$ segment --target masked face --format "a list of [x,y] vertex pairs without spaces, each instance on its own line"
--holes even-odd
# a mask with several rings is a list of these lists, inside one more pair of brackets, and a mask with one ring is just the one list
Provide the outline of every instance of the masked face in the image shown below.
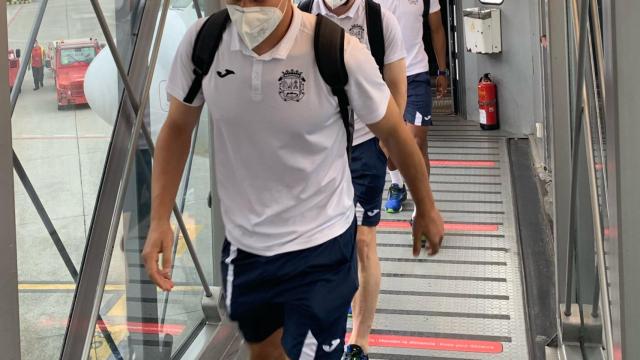
[[253,49],[261,43],[273,32],[280,22],[284,15],[280,8],[284,2],[286,7],[286,0],[282,0],[277,7],[266,6],[246,7],[244,8],[238,5],[227,5],[231,19],[238,31],[241,38],[249,49]]
[[348,2],[348,0],[324,0],[326,5],[332,9],[334,9]]

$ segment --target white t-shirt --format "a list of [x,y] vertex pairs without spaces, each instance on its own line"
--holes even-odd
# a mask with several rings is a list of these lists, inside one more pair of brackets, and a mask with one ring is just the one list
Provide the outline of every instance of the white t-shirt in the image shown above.
[[[227,239],[238,248],[258,255],[267,256],[313,247],[341,235],[354,220],[353,190],[346,154],[346,134],[337,101],[317,70],[313,46],[316,17],[295,9],[289,30],[279,44],[268,53],[258,56],[246,47],[232,24],[226,30],[209,74],[204,77],[202,90],[193,104],[199,106],[206,102],[212,122],[217,187]],[[371,55],[358,40],[348,35],[345,40],[345,61],[350,80],[346,88],[354,113],[366,124],[378,122],[385,115],[390,94]],[[176,54],[167,85],[168,94],[180,100],[186,95],[194,77],[191,57],[194,40],[204,20],[199,20],[186,34]]]
[[435,13],[441,9],[438,0],[376,0],[386,9],[390,11],[398,20],[402,33],[407,55],[407,76],[429,71],[429,59],[423,43],[423,17],[425,2],[430,1],[429,14]]
[[[324,15],[342,27],[350,34],[355,37],[370,50],[366,21],[365,6],[364,0],[356,0],[350,10],[346,13],[339,17],[329,11],[323,0],[315,0],[312,9],[312,13]],[[382,9],[382,17],[385,46],[385,54],[384,63],[389,64],[405,58],[405,50],[400,27],[396,19],[389,11]],[[375,137],[365,124],[360,121],[356,115],[354,126],[354,131],[353,146],[357,145]]]

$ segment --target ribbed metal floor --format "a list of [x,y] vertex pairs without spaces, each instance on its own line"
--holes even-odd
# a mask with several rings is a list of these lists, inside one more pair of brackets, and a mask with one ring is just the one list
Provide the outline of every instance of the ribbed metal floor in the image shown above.
[[[382,266],[382,284],[378,307],[371,338],[370,359],[400,360],[499,359],[524,360],[529,358],[524,307],[520,257],[516,233],[509,162],[505,139],[480,130],[478,125],[451,117],[439,117],[430,131],[430,152],[432,164],[431,182],[435,197],[446,223],[446,238],[441,252],[435,257],[412,258],[410,228],[408,222],[414,205],[409,199],[403,212],[395,215],[385,214],[378,230],[378,251]],[[235,346],[229,346],[222,359],[248,359],[247,349],[236,342]]]
[[440,118],[430,132],[430,151],[432,163],[432,188],[446,223],[446,236],[443,249],[436,257],[430,258],[425,255],[417,259],[412,257],[410,231],[408,223],[414,205],[409,201],[404,211],[396,215],[385,214],[379,230],[378,245],[383,274],[380,298],[372,335],[370,355],[371,359],[528,359],[528,354],[519,250],[517,243],[509,166],[505,139],[491,136],[479,129],[478,125],[449,118]]

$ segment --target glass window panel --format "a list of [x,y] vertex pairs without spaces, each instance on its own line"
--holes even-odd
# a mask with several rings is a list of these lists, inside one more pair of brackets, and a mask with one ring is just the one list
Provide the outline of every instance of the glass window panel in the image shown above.
[[[121,215],[121,224],[108,275],[108,284],[102,301],[100,313],[105,325],[113,335],[117,350],[124,358],[147,359],[157,359],[176,352],[204,320],[201,304],[203,289],[190,254],[173,217],[172,224],[176,234],[172,277],[176,286],[171,293],[160,292],[149,280],[141,260],[141,254],[148,231],[150,208],[150,180],[152,161],[145,144],[141,140],[129,183],[124,209]],[[211,212],[206,203],[210,187],[209,170],[208,130],[205,110],[198,128],[194,150],[187,164],[177,196],[176,202],[183,212],[183,219],[210,282],[213,267],[211,231]],[[171,63],[179,42],[189,25],[197,19],[192,4],[174,0],[169,12],[150,91],[149,106],[145,123],[150,128],[154,141],[165,120],[168,112],[166,84]],[[91,359],[109,359],[115,351],[109,347],[104,329],[96,328],[94,339],[96,345],[91,354]]]
[[[9,51],[15,77],[20,65],[30,63],[20,90],[20,94],[12,120],[13,146],[36,193],[28,194],[19,177],[15,178],[15,188],[22,358],[28,360],[57,358],[60,352],[75,288],[72,271],[79,269],[110,141],[118,100],[118,78],[115,72],[104,71],[98,59],[110,56],[107,48],[103,49],[105,40],[89,0],[49,0],[37,37],[39,46],[32,58],[25,55],[27,43],[42,3],[38,0],[25,4],[7,4]],[[115,36],[117,28],[116,20],[121,19],[129,29],[138,21],[134,15],[139,0],[109,1],[100,1],[109,27]],[[45,226],[29,195],[37,196],[51,222],[51,229]],[[131,42],[131,31],[123,32],[116,41]],[[91,88],[112,89],[92,98]],[[71,260],[65,264],[64,256]],[[97,111],[106,108],[112,111]]]

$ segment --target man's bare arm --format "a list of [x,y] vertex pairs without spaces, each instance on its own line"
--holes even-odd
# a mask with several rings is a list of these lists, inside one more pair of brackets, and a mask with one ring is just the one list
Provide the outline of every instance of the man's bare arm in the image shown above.
[[[436,12],[429,14],[428,20],[431,34],[431,39],[439,70],[445,70],[447,67],[447,56],[446,49],[447,47],[445,29],[442,22],[442,16],[441,11],[436,11]],[[448,86],[448,79],[442,75],[437,78],[437,95],[439,98],[445,96]]]
[[406,64],[405,58],[384,66],[384,79],[396,103],[401,114],[404,112],[407,100],[407,87]]
[[371,130],[385,145],[391,159],[398,167],[408,185],[416,205],[417,212],[413,228],[414,243],[413,252],[414,256],[419,256],[422,245],[422,235],[427,238],[429,246],[429,254],[434,255],[438,252],[444,233],[444,225],[439,212],[436,207],[428,180],[428,176],[423,158],[410,132],[403,122],[402,117],[394,100],[390,98],[386,114],[379,122],[369,125]]
[[[169,113],[158,137],[154,159],[152,177],[152,198],[151,221],[149,232],[142,255],[147,272],[154,283],[164,290],[170,290],[173,286],[170,272],[172,252],[173,233],[170,226],[170,218],[177,192],[189,151],[192,135],[201,113],[202,107],[194,107],[186,105],[172,97],[170,101]],[[163,254],[162,271],[158,267],[159,254]]]

